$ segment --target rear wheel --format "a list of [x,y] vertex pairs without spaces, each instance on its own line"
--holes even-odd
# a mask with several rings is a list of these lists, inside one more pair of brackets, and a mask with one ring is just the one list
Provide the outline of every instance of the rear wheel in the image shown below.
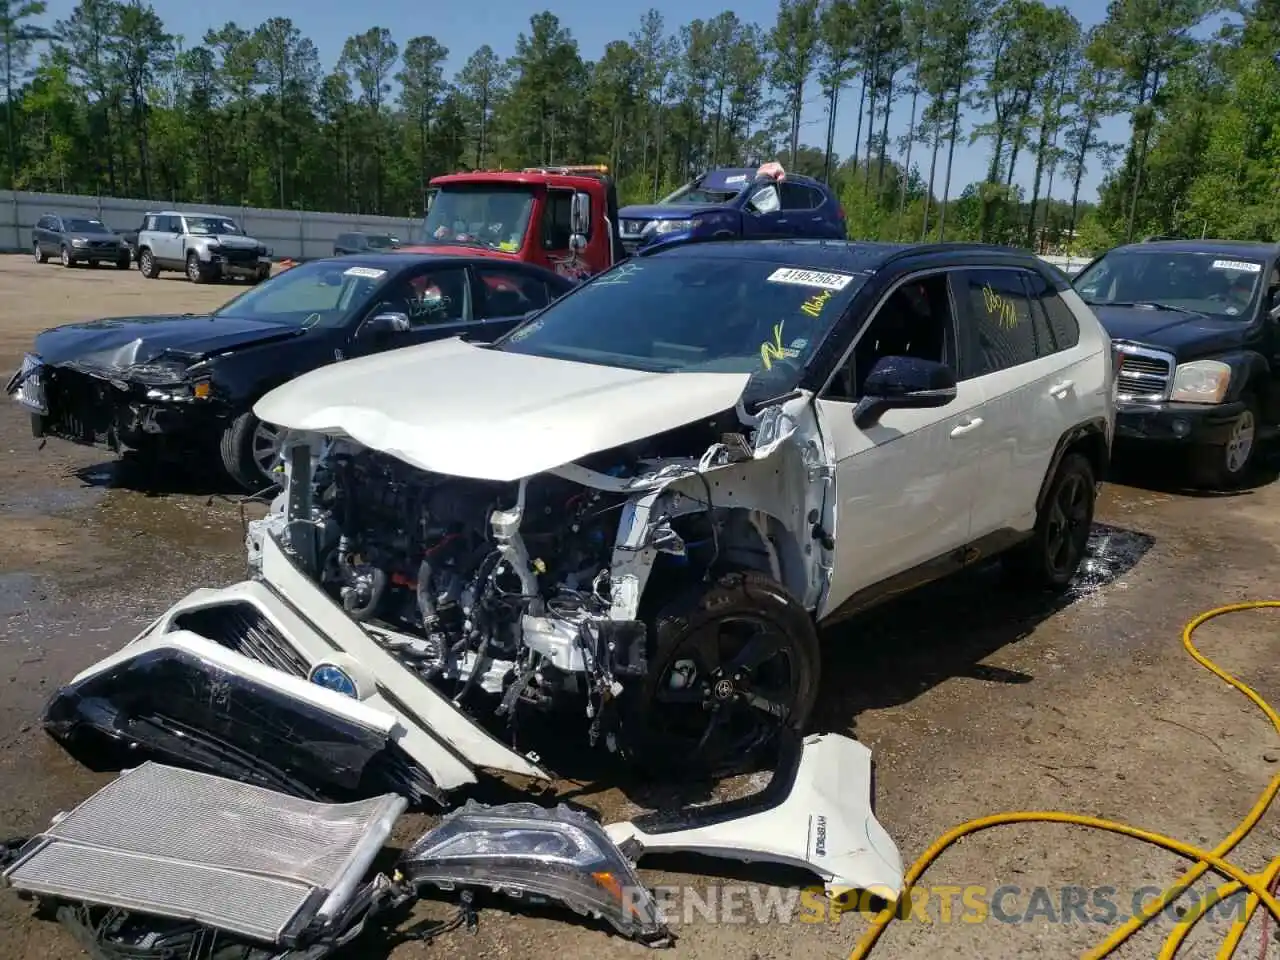
[[139,270],[142,275],[149,279],[154,279],[158,277],[160,272],[157,265],[152,251],[144,248],[139,255]]
[[250,412],[245,412],[232,421],[224,431],[220,441],[220,454],[223,467],[231,479],[247,491],[258,492],[279,482],[275,468],[279,460],[281,431],[273,425],[261,422]]
[[1038,515],[1034,533],[1030,540],[1001,558],[1006,572],[1019,586],[1063,591],[1071,582],[1085,558],[1093,519],[1097,488],[1093,469],[1087,457],[1079,453],[1067,453],[1060,464]]

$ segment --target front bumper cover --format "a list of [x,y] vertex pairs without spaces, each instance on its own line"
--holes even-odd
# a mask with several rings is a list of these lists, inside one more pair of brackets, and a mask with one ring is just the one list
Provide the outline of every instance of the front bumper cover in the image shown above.
[[1130,401],[1117,403],[1116,426],[1116,439],[1200,445],[1219,445],[1228,442],[1234,422],[1246,407],[1238,401],[1212,405],[1168,402],[1144,403]]

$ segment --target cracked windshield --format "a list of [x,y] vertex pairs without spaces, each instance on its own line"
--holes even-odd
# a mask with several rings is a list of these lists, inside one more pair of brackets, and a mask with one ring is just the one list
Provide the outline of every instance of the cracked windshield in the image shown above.
[[1117,251],[1108,254],[1078,277],[1073,285],[1090,306],[1145,306],[1227,317],[1243,317],[1249,314],[1259,289],[1264,265],[1260,262],[1208,253]]
[[486,187],[482,189],[441,189],[434,197],[424,225],[427,241],[454,241],[478,243],[513,253],[521,248],[529,222],[534,199],[531,191],[524,189],[507,189]]

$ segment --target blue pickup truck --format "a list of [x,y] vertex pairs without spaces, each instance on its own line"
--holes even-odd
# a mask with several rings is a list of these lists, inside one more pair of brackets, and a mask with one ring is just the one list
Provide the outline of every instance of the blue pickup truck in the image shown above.
[[755,168],[720,168],[701,175],[656,204],[626,206],[619,211],[621,241],[628,255],[651,243],[689,237],[734,238],[778,238],[845,239],[847,235],[845,212],[828,186],[812,178],[789,174],[779,179]]

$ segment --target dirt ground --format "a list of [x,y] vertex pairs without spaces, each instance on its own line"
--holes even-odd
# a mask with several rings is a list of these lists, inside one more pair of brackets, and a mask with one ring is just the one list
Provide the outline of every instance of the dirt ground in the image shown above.
[[[1210,848],[1231,831],[1279,768],[1280,746],[1261,712],[1193,662],[1178,643],[1181,625],[1201,609],[1274,595],[1280,504],[1273,457],[1254,487],[1232,496],[1196,497],[1164,489],[1165,468],[1149,467],[1105,488],[1089,567],[1065,602],[1053,606],[1009,592],[990,569],[979,569],[867,615],[826,638],[823,689],[813,729],[851,733],[873,750],[877,763],[877,813],[909,863],[946,829],[972,817],[1012,809],[1057,809],[1119,819]],[[240,508],[194,480],[177,493],[149,492],[108,457],[53,440],[40,450],[16,404],[0,401],[0,609],[0,837],[29,835],[109,778],[78,768],[38,727],[41,705],[58,684],[131,637],[144,624],[193,587],[233,582],[244,572]],[[1075,956],[1106,937],[1110,901],[1121,916],[1183,870],[1176,857],[1134,841],[1064,825],[1002,827],[965,840],[942,857],[925,879],[932,892],[924,910],[890,928],[875,952],[880,958]],[[641,870],[646,883],[692,888],[672,904],[676,959],[846,957],[868,922],[855,912],[817,922],[805,899],[788,912],[806,878],[709,860],[670,862]],[[0,256],[0,374],[8,376],[36,332],[55,323],[131,313],[201,311],[232,297],[242,286],[194,286],[173,274],[152,282],[133,272],[37,266],[28,259]],[[644,952],[563,911],[520,912],[512,904],[486,902],[475,935],[461,931],[395,948],[394,958],[555,955],[568,959]],[[1273,641],[1278,613],[1236,614],[1201,631],[1202,650],[1280,704],[1280,666]],[[82,955],[67,935],[10,893],[0,893],[0,958],[68,958]],[[1232,857],[1247,870],[1259,870],[1280,848],[1276,817],[1267,817]],[[1174,920],[1163,917],[1119,951],[1121,957],[1153,957]],[[1229,924],[1221,918],[1200,925],[1186,956],[1213,956]],[[586,802],[615,816],[630,805],[606,779],[584,788]],[[1004,892],[983,923],[969,904]],[[1257,923],[1239,955],[1259,956]],[[387,953],[366,942],[350,955],[375,959]],[[419,908],[422,916],[446,916],[447,903]]]

